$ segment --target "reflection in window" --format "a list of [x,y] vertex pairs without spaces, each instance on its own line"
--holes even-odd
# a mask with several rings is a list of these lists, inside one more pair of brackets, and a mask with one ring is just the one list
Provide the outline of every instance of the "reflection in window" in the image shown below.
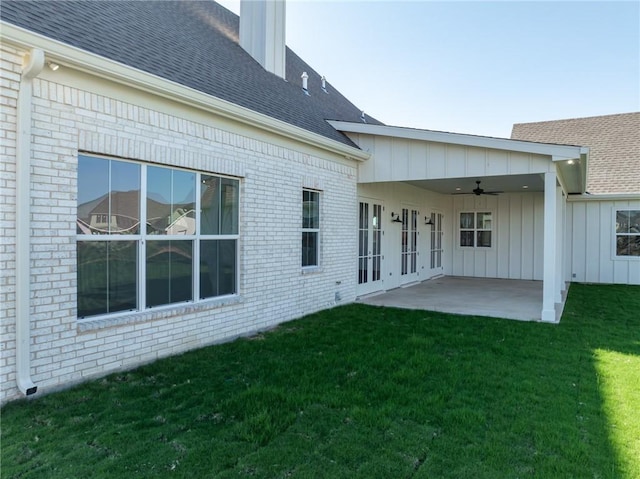
[[78,178],[83,180],[78,182],[78,205],[77,234],[105,235],[112,234],[138,234],[140,219],[140,165],[134,163],[83,156],[79,156]]
[[79,241],[77,247],[78,307],[78,317],[83,317],[137,309],[137,250],[135,241]]
[[159,241],[147,241],[146,256],[146,306],[150,307],[192,300],[193,296],[192,290],[193,280],[193,262],[192,241],[184,240],[163,240]]
[[[109,159],[80,155],[78,166],[78,216],[77,221],[78,243],[78,317],[85,317],[146,308],[237,293],[237,253],[239,202],[239,184],[238,180],[182,170]],[[146,227],[140,228],[141,217],[146,219]]]
[[147,234],[168,235],[195,235],[196,224],[195,215],[195,173],[159,167],[147,167]]
[[615,231],[616,235],[616,256],[625,256],[640,257],[640,210],[616,210],[616,217]]
[[201,299],[205,298],[232,294],[236,294],[236,240],[203,240],[200,244],[200,291]]
[[490,248],[492,245],[492,212],[460,212],[459,235],[459,243],[460,247],[467,247]]

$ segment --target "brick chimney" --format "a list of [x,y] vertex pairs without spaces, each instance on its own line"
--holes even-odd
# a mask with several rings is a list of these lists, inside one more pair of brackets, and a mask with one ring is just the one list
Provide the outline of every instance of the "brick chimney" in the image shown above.
[[285,0],[241,0],[240,9],[240,46],[245,50],[268,71],[285,79],[285,57],[286,53],[285,36]]

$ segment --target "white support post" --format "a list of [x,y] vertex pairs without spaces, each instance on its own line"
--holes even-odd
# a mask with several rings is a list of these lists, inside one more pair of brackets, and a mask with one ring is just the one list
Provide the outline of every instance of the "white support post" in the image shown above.
[[564,261],[563,234],[564,227],[563,216],[563,211],[564,199],[562,193],[562,187],[559,185],[556,189],[556,269],[555,292],[555,303],[562,303],[562,297],[563,285],[564,283],[562,273],[563,273],[563,269],[562,265]]
[[557,218],[558,214],[557,201],[557,184],[555,171],[551,171],[544,174],[544,239],[543,246],[544,250],[543,255],[543,305],[541,315],[541,320],[545,322],[556,322],[556,315],[555,306],[556,298],[557,262],[559,258],[557,251]]

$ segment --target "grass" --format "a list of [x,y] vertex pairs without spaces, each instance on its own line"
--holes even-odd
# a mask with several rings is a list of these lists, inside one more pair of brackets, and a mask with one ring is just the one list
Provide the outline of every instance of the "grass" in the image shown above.
[[355,304],[315,314],[254,337],[191,352],[34,400],[10,403],[2,409],[2,476],[8,478],[172,477],[259,478],[640,478],[640,287],[572,285],[561,325],[554,325],[381,308]]

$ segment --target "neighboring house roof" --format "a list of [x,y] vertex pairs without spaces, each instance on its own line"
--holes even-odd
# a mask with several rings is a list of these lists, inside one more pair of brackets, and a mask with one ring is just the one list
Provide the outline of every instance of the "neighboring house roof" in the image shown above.
[[540,122],[514,124],[511,139],[578,145],[589,147],[589,164],[587,174],[587,192],[594,194],[629,193],[640,193],[640,112]]
[[[346,136],[332,128],[325,120],[360,121],[361,111],[327,82],[326,86],[328,94],[321,90],[321,76],[291,50],[286,50],[286,81],[267,71],[244,50],[239,45],[239,17],[213,1],[130,1],[22,1],[4,0],[0,9],[0,18],[4,21],[56,40],[152,74],[247,108],[350,146],[355,146]],[[306,71],[309,76],[308,83],[309,97],[302,91],[300,75]],[[374,124],[381,123],[367,115],[367,121]]]

